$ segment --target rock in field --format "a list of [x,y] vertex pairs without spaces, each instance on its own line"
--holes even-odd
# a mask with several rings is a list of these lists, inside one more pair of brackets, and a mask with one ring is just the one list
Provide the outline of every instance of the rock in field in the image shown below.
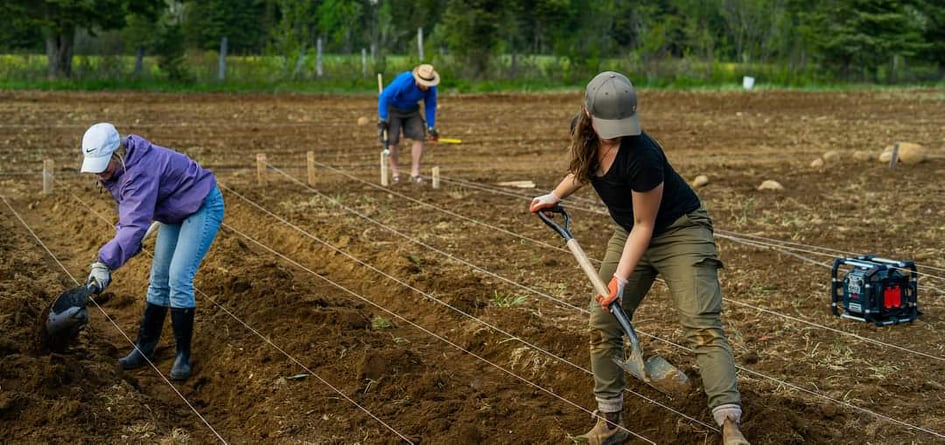
[[704,186],[708,184],[709,182],[709,178],[705,175],[699,175],[693,180],[692,184],[693,188],[699,188]]
[[[898,162],[906,164],[917,164],[925,161],[927,156],[924,147],[918,144],[905,142],[898,143]],[[891,145],[886,147],[879,157],[879,162],[887,163],[891,161],[893,149],[894,149],[895,145]]]
[[774,180],[765,180],[756,188],[760,191],[769,190],[779,191],[785,188],[778,182]]

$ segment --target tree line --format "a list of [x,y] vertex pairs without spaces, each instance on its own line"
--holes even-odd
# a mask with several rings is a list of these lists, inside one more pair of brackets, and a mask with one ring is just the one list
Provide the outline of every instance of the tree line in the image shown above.
[[[7,53],[45,53],[50,78],[69,78],[72,74],[72,63],[79,40],[83,54],[155,55],[162,70],[171,79],[186,78],[188,53],[220,51],[222,38],[226,37],[228,54],[280,56],[288,62],[311,54],[319,41],[326,53],[356,55],[367,49],[374,58],[425,51],[429,60],[448,57],[454,74],[473,79],[488,79],[500,75],[513,78],[526,68],[523,62],[528,56],[549,56],[565,61],[572,72],[585,75],[599,70],[605,60],[622,59],[643,72],[659,73],[659,67],[668,63],[731,63],[747,71],[762,68],[788,76],[796,72],[843,81],[894,82],[905,81],[941,81],[945,76],[945,3],[940,0],[398,0],[1,0],[0,15],[9,19],[0,30],[0,51]],[[418,48],[418,29],[422,30],[423,48]]]

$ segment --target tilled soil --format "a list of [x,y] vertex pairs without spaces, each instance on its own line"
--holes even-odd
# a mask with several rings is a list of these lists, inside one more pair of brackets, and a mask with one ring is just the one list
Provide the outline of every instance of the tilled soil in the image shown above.
[[[443,135],[464,143],[430,145],[424,159],[424,175],[439,166],[441,184],[379,186],[374,97],[352,96],[1,92],[0,113],[0,441],[7,443],[486,443],[565,443],[592,426],[593,397],[585,326],[592,289],[561,239],[525,210],[531,197],[548,191],[565,173],[568,121],[581,105],[581,92],[546,95],[442,95],[437,125]],[[639,92],[643,127],[663,143],[670,161],[687,180],[706,174],[710,183],[697,190],[712,215],[723,262],[724,324],[734,349],[745,410],[743,430],[752,443],[883,444],[945,441],[943,281],[945,94],[935,90],[803,92],[757,90],[750,92]],[[194,340],[194,376],[183,384],[165,379],[174,358],[173,338],[167,326],[153,368],[120,372],[115,361],[129,350],[143,308],[153,242],[114,275],[114,284],[90,306],[91,323],[65,352],[53,352],[39,339],[42,313],[59,292],[82,283],[98,248],[112,237],[116,206],[88,175],[78,176],[80,138],[87,125],[102,120],[188,154],[216,172],[227,205],[224,224],[196,279],[198,308]],[[634,318],[647,354],[660,354],[687,372],[695,386],[689,394],[672,398],[630,378],[624,415],[634,443],[719,444],[692,354],[684,346],[666,286],[658,282]],[[883,328],[830,314],[830,267],[834,257],[869,253],[918,263],[921,317],[912,323]],[[613,225],[589,189],[567,200],[575,236],[593,259],[601,256]],[[917,165],[861,160],[898,141],[923,144],[929,159]],[[55,161],[53,193],[42,194],[42,162]],[[316,162],[314,184],[307,184],[306,155],[312,151]],[[756,190],[768,178],[782,183],[783,191]],[[260,183],[255,154],[264,153],[268,162]],[[531,179],[534,190],[497,185]],[[818,156],[826,159],[825,167],[810,167]]]

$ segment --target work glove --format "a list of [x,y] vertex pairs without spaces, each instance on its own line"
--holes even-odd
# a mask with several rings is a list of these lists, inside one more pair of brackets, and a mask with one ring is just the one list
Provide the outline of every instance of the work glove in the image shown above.
[[606,296],[599,294],[596,296],[596,300],[601,306],[604,311],[608,311],[610,304],[616,301],[622,301],[623,291],[628,281],[616,275],[614,275],[608,285],[609,294]]
[[562,200],[552,191],[550,193],[536,197],[532,201],[529,207],[529,212],[535,213],[541,210],[553,207]]
[[439,138],[439,134],[437,130],[433,127],[428,127],[427,131],[429,136],[429,139],[434,142],[437,142]]
[[104,263],[96,261],[97,262],[92,263],[89,276],[87,280],[87,284],[93,281],[96,283],[98,288],[97,293],[102,293],[109,284],[111,280],[111,271]]
[[385,133],[389,133],[389,122],[383,119],[378,122],[377,126],[378,130],[378,141],[383,145],[386,141],[386,137]]

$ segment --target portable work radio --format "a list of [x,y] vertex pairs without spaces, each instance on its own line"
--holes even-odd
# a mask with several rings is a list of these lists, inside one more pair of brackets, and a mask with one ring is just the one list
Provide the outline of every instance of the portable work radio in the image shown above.
[[[921,314],[917,304],[917,269],[913,261],[894,261],[869,255],[849,258],[835,258],[832,269],[831,310],[833,314],[845,318],[874,323],[878,326],[885,326],[912,321]],[[838,279],[838,272],[842,266],[849,266],[844,271],[842,279]],[[903,271],[909,271],[907,276]]]

